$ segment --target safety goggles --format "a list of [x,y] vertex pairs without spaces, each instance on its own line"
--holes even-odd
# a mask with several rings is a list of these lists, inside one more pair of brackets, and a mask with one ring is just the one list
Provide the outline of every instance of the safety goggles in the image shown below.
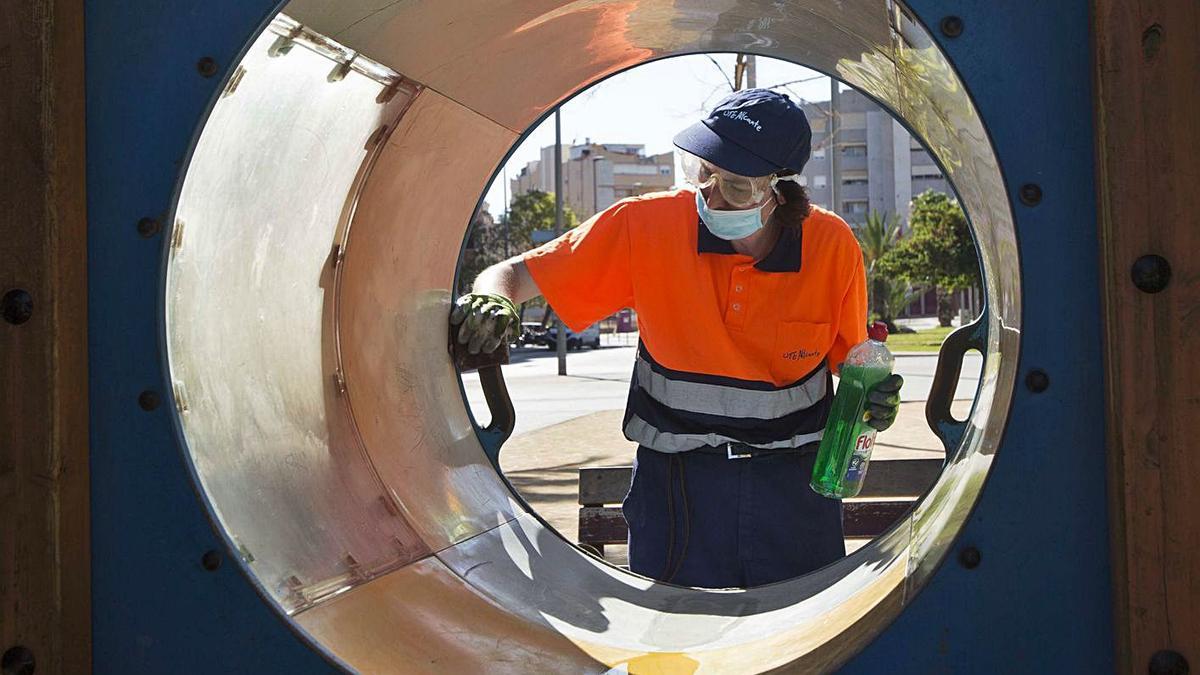
[[707,161],[688,152],[681,152],[681,166],[684,180],[701,190],[711,188],[717,189],[726,203],[737,209],[744,209],[764,205],[772,188],[779,179],[775,176],[746,177],[723,170]]

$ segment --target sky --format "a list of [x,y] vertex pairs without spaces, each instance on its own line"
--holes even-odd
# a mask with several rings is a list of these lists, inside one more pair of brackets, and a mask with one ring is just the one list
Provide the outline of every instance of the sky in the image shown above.
[[[587,139],[599,143],[643,144],[648,155],[674,150],[670,140],[677,132],[704,117],[705,112],[731,91],[735,57],[732,53],[675,57],[641,65],[609,78],[581,92],[561,107],[562,144],[584,143]],[[777,89],[798,101],[825,101],[829,99],[830,79],[816,72],[789,62],[757,56],[757,83],[759,87],[793,83]],[[554,144],[554,121],[551,115],[529,135],[506,163],[508,177],[515,177],[528,162],[538,159],[540,148]],[[487,192],[486,199],[490,211],[497,217],[504,211],[504,172],[500,172]]]

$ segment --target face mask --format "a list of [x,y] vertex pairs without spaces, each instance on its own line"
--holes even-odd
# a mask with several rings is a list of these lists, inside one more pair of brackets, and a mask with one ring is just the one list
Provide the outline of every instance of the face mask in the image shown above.
[[696,194],[696,206],[701,219],[712,234],[724,240],[733,240],[745,238],[764,227],[761,216],[762,205],[747,209],[735,210],[714,210],[709,208],[702,193],[697,189]]

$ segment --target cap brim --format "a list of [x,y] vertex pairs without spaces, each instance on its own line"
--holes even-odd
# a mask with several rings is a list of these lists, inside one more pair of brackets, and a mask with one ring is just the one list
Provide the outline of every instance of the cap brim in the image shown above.
[[710,162],[720,168],[739,175],[751,177],[767,176],[783,169],[775,164],[759,157],[743,147],[717,134],[702,121],[696,123],[677,134],[673,139],[673,143],[680,148]]

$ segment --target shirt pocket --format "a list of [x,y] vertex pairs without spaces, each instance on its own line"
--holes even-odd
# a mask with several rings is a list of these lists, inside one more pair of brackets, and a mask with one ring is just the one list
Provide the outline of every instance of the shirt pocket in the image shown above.
[[809,374],[823,363],[831,343],[831,324],[812,322],[778,322],[774,347],[771,359],[771,372],[777,385],[791,384]]

